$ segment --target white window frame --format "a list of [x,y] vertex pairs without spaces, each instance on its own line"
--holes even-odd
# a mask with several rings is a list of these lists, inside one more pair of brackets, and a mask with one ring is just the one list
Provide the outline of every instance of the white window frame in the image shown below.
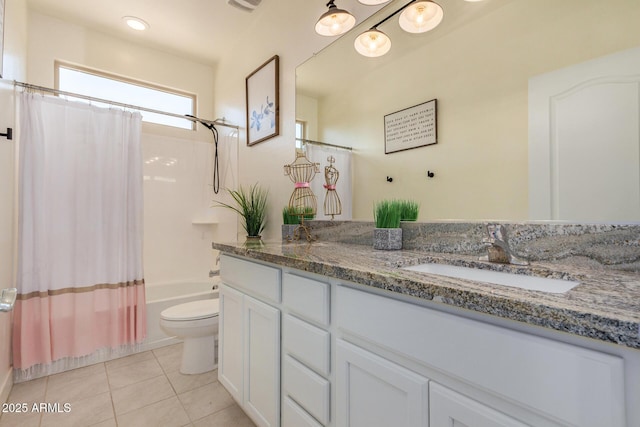
[[[298,138],[303,139],[307,139],[307,125],[306,121],[298,120],[296,120],[296,148],[302,148],[303,142],[298,140]],[[298,134],[298,128],[302,131]]]
[[[196,116],[197,96],[192,93],[138,80],[131,78],[79,65],[61,61],[55,61],[54,65],[55,83],[55,89],[76,93],[87,96],[96,96],[94,94],[66,88],[61,88],[60,73],[61,68],[82,73],[100,78],[114,81],[172,95],[183,97],[191,100],[191,112],[175,112],[176,115],[188,114]],[[153,119],[163,116],[162,115],[141,111],[144,122],[182,129],[192,130],[196,130],[196,123],[190,120],[185,119],[185,125],[183,126],[164,122]],[[151,105],[145,105],[145,101],[125,100],[110,98],[107,100],[154,110],[160,110],[157,106]],[[181,119],[170,116],[165,116],[174,121]],[[96,101],[95,105],[100,105]],[[147,119],[144,118],[146,113]]]

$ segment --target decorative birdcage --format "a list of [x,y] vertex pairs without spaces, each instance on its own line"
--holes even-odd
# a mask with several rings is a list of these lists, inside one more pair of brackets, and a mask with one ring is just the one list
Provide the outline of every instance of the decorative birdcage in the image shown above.
[[329,156],[327,159],[329,166],[325,166],[324,170],[325,180],[324,188],[326,189],[324,204],[324,215],[329,216],[330,214],[332,221],[335,215],[340,215],[342,209],[341,202],[336,190],[336,184],[339,178],[339,171],[332,165],[336,161],[333,156]]
[[310,183],[317,173],[319,173],[319,163],[314,163],[308,160],[303,152],[296,152],[296,159],[291,163],[284,166],[284,173],[288,176],[295,185],[294,190],[289,200],[288,206],[292,213],[300,217],[300,224],[294,231],[294,240],[299,240],[301,232],[305,232],[305,236],[308,241],[313,240],[309,227],[304,224],[305,216],[315,215],[317,211],[317,202],[316,197],[310,187]]

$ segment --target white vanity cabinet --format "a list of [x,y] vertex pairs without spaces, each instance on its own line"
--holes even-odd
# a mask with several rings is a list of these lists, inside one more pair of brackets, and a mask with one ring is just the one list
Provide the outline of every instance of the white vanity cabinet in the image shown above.
[[282,427],[315,427],[332,425],[330,401],[331,401],[331,335],[329,331],[330,325],[330,284],[299,275],[285,272],[282,279],[283,289],[283,312],[282,343],[283,360],[282,387],[283,410]]
[[625,427],[635,425],[640,417],[634,405],[639,388],[633,381],[640,372],[640,356],[636,351],[575,340],[559,333],[534,330],[506,320],[490,318],[491,324],[454,308],[444,312],[440,306],[382,291],[288,268],[282,268],[223,254],[221,269],[218,378],[258,426],[309,427],[452,427],[512,427],[535,426]]
[[[625,419],[624,359],[619,357],[489,324],[344,286],[337,286],[335,317],[339,338],[357,344],[373,356],[377,353],[389,362],[378,362],[388,370],[392,363],[407,367],[429,379],[429,410],[431,414],[430,427],[442,427],[454,425],[483,426],[510,426],[533,425],[540,426],[623,427],[627,425]],[[340,389],[353,382],[351,371],[343,369],[337,373],[336,386],[340,395]],[[347,396],[346,413],[353,412],[349,396]],[[387,424],[373,422],[369,427],[382,426]],[[422,426],[419,422],[405,425]]]
[[218,378],[220,382],[259,427],[276,427],[280,425],[280,310],[276,307],[280,300],[280,269],[224,255],[221,259],[221,273],[222,283],[219,290],[220,305]]
[[458,426],[491,427],[526,427],[528,426],[500,412],[451,390],[432,381],[429,388],[431,409],[430,414],[430,425],[443,427]]
[[400,427],[428,427],[429,423],[428,379],[406,369],[399,365],[340,339],[337,339],[336,347],[336,425],[355,427],[389,426]]

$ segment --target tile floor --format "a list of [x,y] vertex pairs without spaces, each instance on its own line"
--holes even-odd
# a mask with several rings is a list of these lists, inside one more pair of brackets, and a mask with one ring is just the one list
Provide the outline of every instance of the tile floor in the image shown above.
[[[178,372],[183,344],[177,344],[90,366],[14,385],[8,399],[8,403],[27,403],[30,410],[26,413],[3,413],[0,417],[0,427],[18,426],[23,427],[54,427],[81,426],[110,427],[119,426],[146,427],[172,426],[207,427],[255,427],[252,422],[233,400],[217,379],[217,371],[196,375],[183,375]],[[30,412],[33,403],[53,403],[70,404],[70,412],[64,413]]]

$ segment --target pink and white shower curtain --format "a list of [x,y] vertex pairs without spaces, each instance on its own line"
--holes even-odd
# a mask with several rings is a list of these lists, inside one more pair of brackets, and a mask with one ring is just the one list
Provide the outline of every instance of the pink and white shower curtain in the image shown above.
[[19,106],[19,200],[17,285],[19,294],[14,313],[13,362],[17,381],[65,370],[88,362],[98,354],[109,356],[126,353],[145,338],[146,318],[142,257],[143,196],[142,196],[141,114],[22,92]]

